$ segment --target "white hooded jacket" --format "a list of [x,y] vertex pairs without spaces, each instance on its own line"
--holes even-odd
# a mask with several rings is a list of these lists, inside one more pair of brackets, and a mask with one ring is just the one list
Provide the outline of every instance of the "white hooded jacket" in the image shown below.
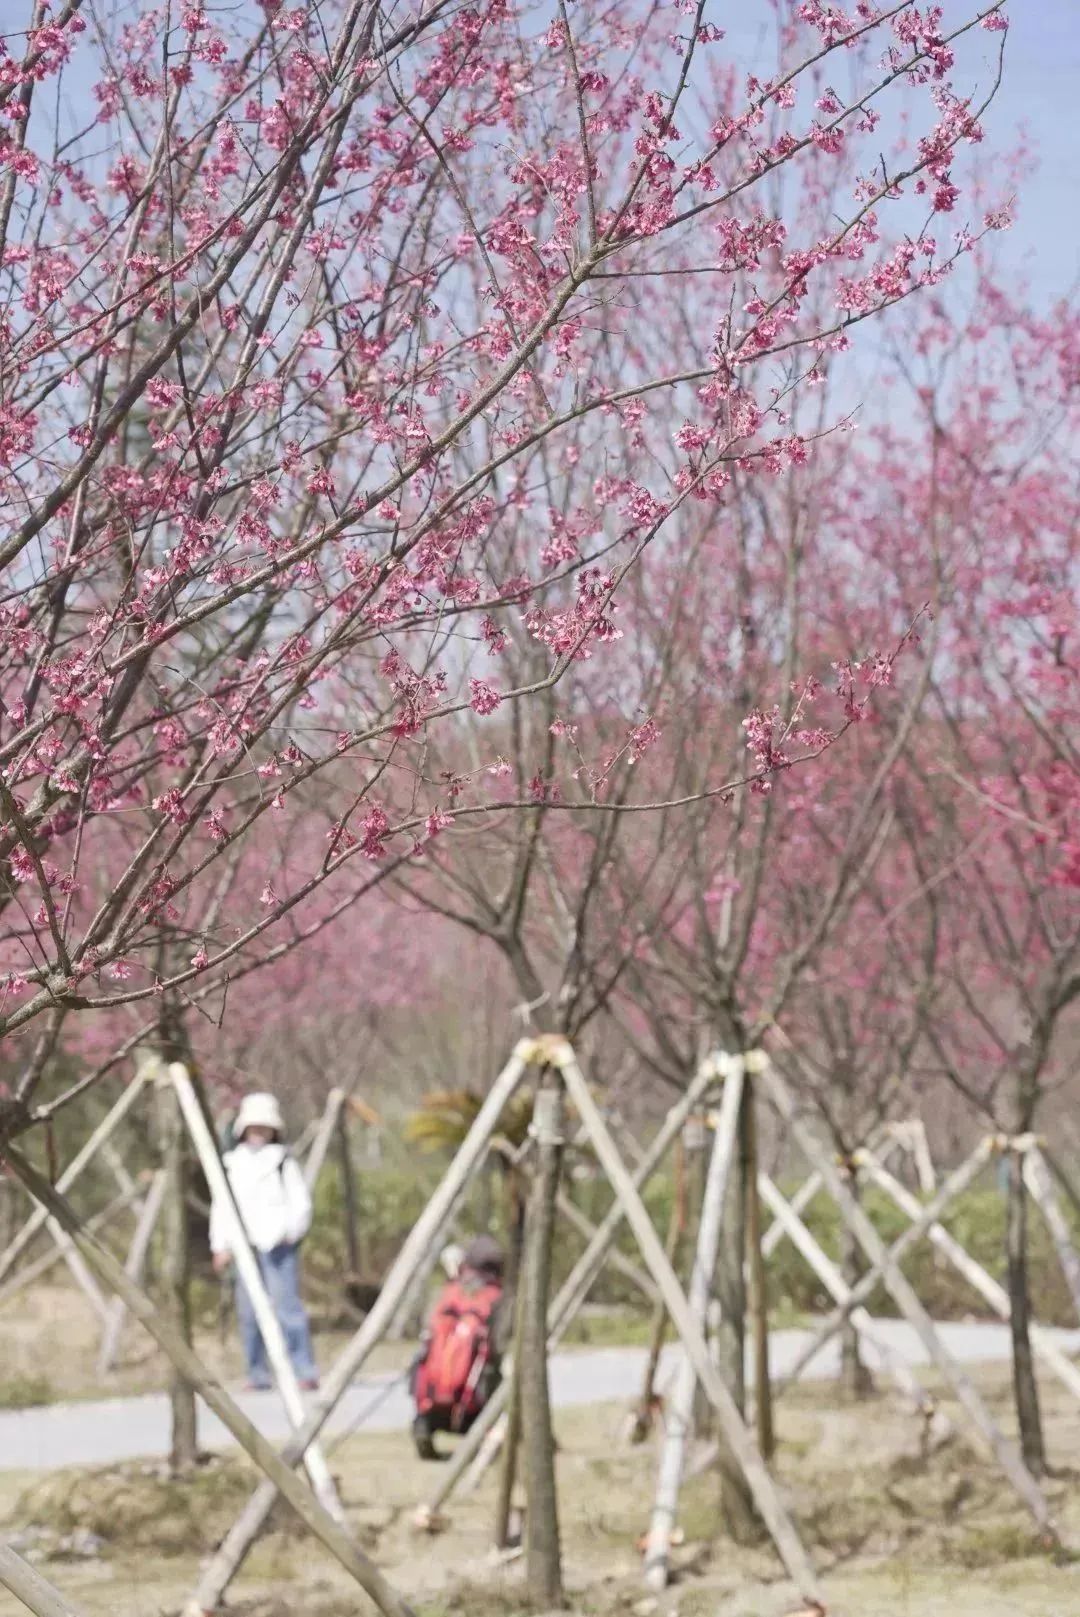
[[[268,1252],[283,1244],[296,1244],[308,1233],[312,1216],[312,1202],[299,1165],[282,1144],[268,1143],[256,1149],[242,1143],[224,1156],[223,1161],[244,1228],[252,1245],[257,1251]],[[212,1204],[210,1222],[210,1247],[214,1254],[231,1251],[222,1207],[217,1197]]]

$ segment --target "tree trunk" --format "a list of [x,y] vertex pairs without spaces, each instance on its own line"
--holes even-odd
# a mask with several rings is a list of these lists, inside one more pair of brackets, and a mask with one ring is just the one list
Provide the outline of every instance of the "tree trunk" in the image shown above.
[[1045,1475],[1045,1455],[1039,1401],[1030,1336],[1030,1298],[1027,1262],[1027,1198],[1023,1178],[1023,1160],[1018,1152],[1010,1151],[1007,1158],[1007,1219],[1006,1238],[1014,1394],[1022,1454],[1028,1470],[1037,1478]]
[[526,1225],[525,1201],[520,1170],[508,1164],[504,1170],[504,1200],[506,1224],[506,1287],[512,1294],[516,1294],[521,1283]]
[[514,1302],[515,1320],[513,1347],[513,1365],[508,1396],[508,1408],[496,1511],[494,1541],[497,1549],[507,1549],[510,1539],[510,1520],[517,1477],[522,1420],[521,1397],[522,1323],[524,1290],[519,1290]]
[[761,1210],[758,1189],[758,1165],[759,1161],[755,1093],[752,1082],[746,1086],[742,1107],[746,1165],[745,1170],[747,1269],[749,1278],[750,1306],[753,1330],[755,1414],[759,1447],[765,1460],[771,1460],[775,1447],[772,1392],[769,1368],[768,1339],[768,1302],[764,1264],[761,1247]]
[[[840,1384],[842,1392],[854,1400],[866,1398],[873,1391],[873,1378],[862,1358],[859,1331],[849,1316],[841,1330],[841,1359]],[[841,1269],[845,1283],[853,1290],[865,1272],[859,1242],[847,1223],[842,1221],[840,1234],[841,1248]],[[845,1180],[853,1199],[858,1200],[861,1191],[855,1173],[845,1173]]]
[[[710,1133],[703,1119],[691,1116],[681,1138],[685,1153],[685,1209],[681,1243],[676,1246],[672,1264],[682,1280],[685,1289],[689,1287],[700,1230],[710,1146]],[[715,1412],[699,1380],[695,1385],[693,1411],[693,1430],[699,1437],[711,1433],[715,1418]],[[706,1321],[710,1316],[710,1308],[706,1304]]]
[[[163,1316],[188,1346],[192,1345],[190,1294],[190,1254],[186,1197],[187,1158],[186,1139],[177,1099],[170,1085],[159,1086],[158,1101],[162,1167],[165,1177],[161,1222],[162,1244],[160,1271]],[[189,1473],[197,1463],[196,1403],[194,1390],[175,1367],[170,1374],[171,1435],[170,1464],[173,1474]]]
[[[740,1119],[739,1146],[728,1177],[715,1287],[721,1311],[715,1342],[720,1373],[744,1419],[746,1410],[745,1349],[746,1292],[744,1274],[744,1256],[746,1245],[746,1201],[747,1159],[746,1098],[744,1094]],[[758,1540],[760,1527],[746,1478],[720,1438],[721,1505],[726,1528],[735,1543],[744,1544]]]
[[563,1093],[561,1079],[547,1081],[538,1091],[534,1116],[536,1139],[536,1167],[527,1213],[521,1283],[521,1408],[527,1505],[526,1530],[526,1571],[528,1599],[535,1609],[547,1610],[564,1604],[547,1357],[547,1316],[556,1203],[562,1151]]

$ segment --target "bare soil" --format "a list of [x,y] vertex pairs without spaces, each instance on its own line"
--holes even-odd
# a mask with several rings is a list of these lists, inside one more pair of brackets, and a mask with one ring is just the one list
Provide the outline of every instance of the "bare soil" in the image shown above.
[[[778,1473],[823,1577],[833,1617],[1080,1617],[1080,1563],[1039,1548],[1030,1521],[988,1460],[957,1436],[925,1461],[920,1456],[920,1422],[886,1392],[854,1406],[825,1386],[790,1393],[778,1407]],[[557,1416],[560,1503],[569,1608],[581,1617],[644,1617],[653,1610],[675,1617],[778,1617],[796,1602],[769,1548],[735,1549],[721,1534],[715,1473],[704,1472],[684,1489],[673,1585],[654,1607],[644,1597],[636,1542],[646,1525],[656,1461],[655,1443],[632,1449],[624,1443],[625,1409],[609,1404]],[[193,1482],[173,1482],[151,1465],[0,1479],[0,1532],[37,1530],[39,1565],[89,1617],[142,1617],[179,1612],[199,1568],[246,1495],[252,1474],[238,1458],[203,1467]],[[437,1468],[414,1459],[406,1434],[358,1434],[331,1455],[351,1524],[358,1537],[424,1617],[487,1617],[522,1610],[522,1560],[498,1565],[489,1549],[496,1477],[490,1473],[473,1496],[453,1501],[446,1530],[434,1536],[417,1533],[413,1514],[438,1480]],[[232,1590],[230,1608],[246,1617],[338,1617],[368,1609],[339,1568],[281,1512]],[[1046,1484],[1063,1531],[1080,1546],[1080,1410],[1052,1383],[1042,1388],[1053,1475]],[[1001,1419],[1009,1425],[1007,1374],[999,1369],[977,1377]],[[1,1617],[23,1616],[13,1601],[0,1596]],[[962,1432],[962,1413],[945,1397],[941,1405]],[[90,1556],[78,1535],[92,1535]]]

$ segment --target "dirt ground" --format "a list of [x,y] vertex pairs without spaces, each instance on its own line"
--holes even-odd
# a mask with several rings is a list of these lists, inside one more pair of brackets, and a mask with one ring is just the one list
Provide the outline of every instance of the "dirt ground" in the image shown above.
[[[838,1402],[834,1390],[817,1386],[789,1394],[778,1407],[778,1473],[821,1571],[832,1617],[1080,1617],[1080,1559],[1055,1562],[1037,1547],[1030,1521],[987,1461],[956,1437],[925,1462],[919,1456],[919,1422],[886,1392],[857,1407]],[[607,1405],[563,1412],[557,1420],[559,1492],[567,1587],[572,1613],[602,1617],[775,1617],[791,1609],[795,1597],[768,1549],[737,1550],[720,1536],[715,1473],[701,1474],[683,1490],[675,1583],[655,1607],[644,1597],[636,1541],[647,1522],[656,1448],[625,1445],[625,1408]],[[0,1475],[0,1532],[22,1534],[47,1574],[91,1617],[147,1617],[179,1611],[199,1568],[246,1496],[251,1472],[232,1458],[205,1466],[194,1483],[173,1484],[153,1464],[31,1478]],[[437,1469],[414,1459],[406,1434],[358,1434],[331,1454],[349,1519],[364,1546],[424,1617],[487,1617],[521,1610],[521,1560],[498,1566],[489,1551],[496,1479],[491,1472],[473,1496],[454,1501],[446,1531],[434,1537],[416,1533],[412,1514],[437,1482]],[[256,1549],[231,1594],[230,1608],[246,1617],[339,1617],[369,1608],[334,1563],[283,1516]],[[1053,1474],[1047,1486],[1061,1527],[1080,1547],[1080,1411],[1048,1382],[1042,1390]],[[1008,1388],[1004,1372],[979,1377],[1001,1419],[1008,1421]],[[0,1598],[1,1617],[23,1617],[13,1600]],[[960,1412],[945,1398],[941,1406],[960,1425]]]

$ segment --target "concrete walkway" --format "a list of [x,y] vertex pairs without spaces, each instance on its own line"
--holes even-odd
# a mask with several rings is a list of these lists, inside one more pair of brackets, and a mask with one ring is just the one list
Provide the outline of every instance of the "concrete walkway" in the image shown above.
[[[0,1413],[0,1470],[49,1470],[72,1464],[104,1465],[128,1459],[166,1456],[169,1444],[169,1407],[166,1395],[152,1394],[55,1405]],[[639,1392],[644,1369],[645,1349],[618,1347],[557,1352],[551,1363],[552,1396],[557,1407],[630,1400]],[[405,1430],[412,1414],[404,1378],[390,1374],[356,1380],[328,1423],[331,1434],[350,1427],[363,1411],[370,1410],[363,1426],[372,1431]],[[942,1340],[950,1353],[968,1365],[1006,1360],[1010,1351],[1006,1326],[971,1322],[940,1325]],[[237,1403],[269,1439],[280,1442],[290,1429],[276,1393],[236,1393]],[[914,1368],[927,1360],[912,1329],[900,1321],[876,1320],[875,1337]],[[782,1330],[771,1335],[770,1352],[773,1375],[783,1376],[810,1335],[806,1330]],[[209,1451],[230,1447],[232,1438],[211,1413],[199,1405],[199,1443]],[[835,1342],[821,1352],[806,1374],[821,1380],[837,1374],[838,1348]],[[1054,1335],[1068,1352],[1080,1352],[1080,1331],[1055,1331]],[[670,1374],[678,1350],[669,1346],[662,1362],[661,1376]]]

